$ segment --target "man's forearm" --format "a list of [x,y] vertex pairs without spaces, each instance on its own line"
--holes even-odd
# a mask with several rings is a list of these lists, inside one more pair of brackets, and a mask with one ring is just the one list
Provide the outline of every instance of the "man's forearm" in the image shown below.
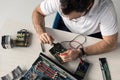
[[34,11],[32,15],[32,18],[35,29],[38,34],[40,34],[44,32],[45,32],[45,25],[44,16],[40,14],[38,13],[40,12]]
[[112,35],[115,37],[112,37],[112,39],[107,40],[109,39],[104,40],[104,38],[102,41],[98,42],[95,44],[85,47],[84,50],[88,55],[94,54],[98,54],[108,52],[116,48],[117,44],[117,38],[118,34]]
[[109,46],[102,41],[100,42],[99,42],[93,45],[85,47],[84,49],[85,51],[88,55],[95,54],[103,53],[109,51]]

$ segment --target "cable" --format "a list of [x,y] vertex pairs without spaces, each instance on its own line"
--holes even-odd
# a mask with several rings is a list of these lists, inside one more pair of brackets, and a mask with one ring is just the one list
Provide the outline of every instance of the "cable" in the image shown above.
[[80,44],[84,45],[82,44],[86,43],[87,39],[87,37],[83,35],[79,34],[70,41],[74,41],[77,37],[82,36],[84,37],[84,41]]
[[[76,36],[71,40],[69,41],[62,41],[61,44],[68,43],[70,47],[71,48],[78,49],[79,48],[83,48],[83,44],[85,44],[87,40],[87,37],[83,35],[80,34]],[[84,37],[84,41],[81,43],[75,39],[79,37],[79,36],[83,36]],[[76,46],[75,48],[72,44],[73,42],[78,44],[77,48]]]
[[[77,48],[82,47],[84,46],[79,42],[74,40],[74,41],[70,41],[69,44],[71,48],[79,49]],[[74,42],[78,44],[79,44],[76,48],[72,46],[72,43]]]

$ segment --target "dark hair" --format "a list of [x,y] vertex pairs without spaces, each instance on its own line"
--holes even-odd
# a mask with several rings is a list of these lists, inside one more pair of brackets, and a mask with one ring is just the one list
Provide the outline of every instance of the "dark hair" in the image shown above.
[[67,15],[68,14],[72,12],[73,11],[79,12],[83,12],[87,10],[88,6],[90,5],[92,1],[95,1],[93,0],[60,0],[61,6],[61,7],[63,14]]

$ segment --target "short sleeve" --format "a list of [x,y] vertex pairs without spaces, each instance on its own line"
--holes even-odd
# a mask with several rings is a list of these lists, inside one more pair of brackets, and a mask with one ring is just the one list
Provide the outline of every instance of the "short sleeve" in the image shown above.
[[100,24],[100,29],[103,36],[107,36],[112,35],[118,32],[118,27],[117,16],[113,5],[111,5],[108,9],[107,8],[103,14],[102,13]]
[[45,15],[48,15],[53,13],[56,12],[59,5],[58,0],[43,0],[45,1],[41,2],[40,7],[42,11]]

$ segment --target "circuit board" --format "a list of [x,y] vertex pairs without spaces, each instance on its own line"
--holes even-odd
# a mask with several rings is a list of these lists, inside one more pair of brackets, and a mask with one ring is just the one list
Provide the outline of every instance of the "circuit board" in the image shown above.
[[49,59],[48,57],[41,53],[37,60],[35,62],[32,66],[25,74],[20,80],[79,80],[77,79],[69,72],[59,66],[54,62]]
[[26,47],[30,46],[30,41],[31,43],[30,39],[31,41],[31,33],[26,30],[27,29],[23,29],[17,32],[17,39],[15,41],[15,46],[20,47]]

